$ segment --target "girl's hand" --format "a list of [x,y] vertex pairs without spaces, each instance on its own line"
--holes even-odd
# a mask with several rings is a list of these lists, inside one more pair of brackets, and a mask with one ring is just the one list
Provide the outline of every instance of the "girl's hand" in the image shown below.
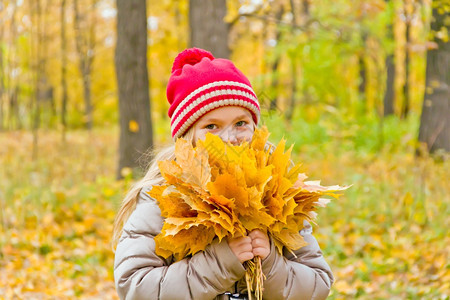
[[240,236],[242,237],[232,238],[228,238],[228,244],[233,253],[234,253],[241,263],[242,263],[253,258],[254,257],[252,244],[252,240],[250,236]]
[[259,230],[252,230],[248,236],[243,236],[231,239],[228,239],[228,244],[233,253],[234,253],[241,263],[254,258],[256,256],[262,257],[260,259],[265,259],[270,253],[270,242],[267,234]]
[[258,256],[262,259],[264,260],[270,253],[270,243],[268,235],[264,232],[260,230],[256,229],[256,230],[251,231],[248,236],[251,238],[252,242],[251,241],[252,247],[252,252],[254,256]]

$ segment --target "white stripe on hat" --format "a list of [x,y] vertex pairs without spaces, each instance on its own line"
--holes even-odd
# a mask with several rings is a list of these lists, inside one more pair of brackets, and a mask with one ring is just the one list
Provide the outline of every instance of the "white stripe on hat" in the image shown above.
[[[196,107],[205,101],[211,98],[222,95],[227,95],[232,97],[235,96],[239,96],[244,97],[253,102],[259,111],[259,104],[257,98],[253,96],[253,94],[245,92],[238,90],[223,89],[221,90],[216,90],[209,93],[203,95],[194,101],[182,110],[178,116],[177,111],[172,115],[173,121],[171,125],[174,128],[176,128],[183,118]],[[180,105],[177,108],[177,110],[182,106]]]
[[[182,108],[185,105],[194,97],[199,93],[210,88],[222,86],[235,86],[243,88],[248,90],[255,95],[257,95],[256,94],[251,87],[247,85],[240,82],[230,81],[215,81],[202,86],[198,88],[192,92],[184,99],[179,103],[172,116],[176,116]],[[255,97],[252,97],[256,99],[255,100],[259,108],[259,103]],[[224,89],[222,90],[226,90],[228,89]]]

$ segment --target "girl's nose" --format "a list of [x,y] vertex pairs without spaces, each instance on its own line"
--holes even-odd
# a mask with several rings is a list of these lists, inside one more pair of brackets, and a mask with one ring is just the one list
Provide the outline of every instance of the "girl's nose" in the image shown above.
[[225,128],[219,135],[220,138],[225,142],[229,142],[234,145],[238,144],[238,141],[235,130],[234,130],[231,128]]

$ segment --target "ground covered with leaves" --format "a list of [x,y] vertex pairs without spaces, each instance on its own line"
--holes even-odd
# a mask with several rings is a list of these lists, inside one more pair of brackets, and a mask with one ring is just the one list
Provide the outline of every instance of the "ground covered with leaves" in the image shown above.
[[[429,157],[416,158],[408,143],[414,138],[399,132],[401,146],[385,140],[384,145],[375,151],[369,145],[358,145],[357,127],[353,132],[341,132],[331,140],[329,132],[320,142],[320,128],[315,127],[295,135],[283,132],[289,129],[281,128],[268,139],[276,143],[284,133],[289,144],[301,139],[294,151],[293,157],[296,162],[302,161],[311,180],[322,179],[323,184],[354,185],[338,200],[334,200],[325,208],[319,209],[315,234],[337,278],[329,299],[448,299],[450,295],[449,235],[450,221],[450,186],[449,179],[450,161],[437,162]],[[92,132],[74,131],[68,133],[66,143],[62,142],[60,133],[54,131],[40,132],[37,156],[33,159],[33,138],[30,132],[0,132],[0,299],[117,299],[113,281],[113,253],[111,249],[112,224],[120,201],[132,182],[130,178],[120,181],[115,180],[117,141],[117,131],[113,129],[97,129]],[[308,143],[308,134],[313,134],[317,143]]]

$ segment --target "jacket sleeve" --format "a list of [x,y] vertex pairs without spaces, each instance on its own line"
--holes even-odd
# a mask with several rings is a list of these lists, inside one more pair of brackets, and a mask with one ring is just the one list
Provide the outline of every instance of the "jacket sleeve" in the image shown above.
[[160,231],[163,223],[158,205],[145,193],[141,192],[141,200],[125,225],[122,236],[118,244],[115,255],[114,277],[116,286],[120,299],[193,299],[197,300],[212,299],[219,294],[223,293],[245,274],[245,269],[231,250],[225,240],[220,242],[216,240],[203,251],[177,262],[172,263],[156,255],[154,238]]
[[272,243],[271,248],[271,252],[268,257],[262,263],[263,271],[266,276],[264,283],[264,289],[263,298],[273,300],[289,299],[304,300],[312,300],[326,299],[334,280],[332,273],[330,268],[323,258],[322,253],[316,240],[312,235],[312,226],[306,221],[305,226],[301,233],[308,245],[301,248],[294,252],[296,257],[291,253],[285,251],[284,255],[280,255]]

